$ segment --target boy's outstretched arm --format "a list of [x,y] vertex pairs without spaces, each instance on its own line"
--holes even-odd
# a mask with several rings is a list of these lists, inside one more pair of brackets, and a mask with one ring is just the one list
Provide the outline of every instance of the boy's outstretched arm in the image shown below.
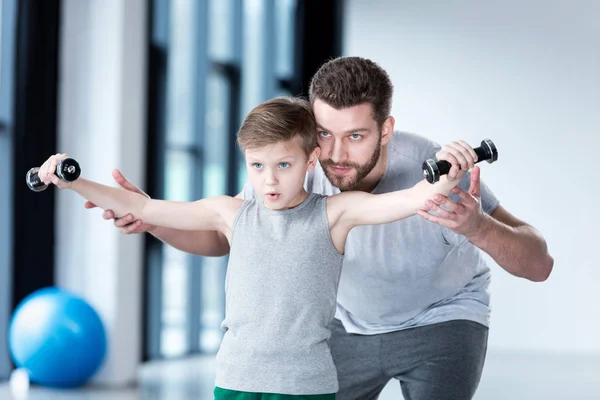
[[411,188],[377,195],[363,192],[346,192],[339,195],[337,208],[341,210],[339,221],[350,227],[362,225],[372,225],[389,223],[415,215],[417,211],[426,208],[425,203],[436,194],[448,195],[459,182],[466,172],[462,170],[457,173],[452,171],[446,176],[442,176],[438,182],[431,184],[425,180],[420,182]]
[[104,209],[111,209],[119,217],[130,213],[136,218],[141,219],[153,225],[182,230],[222,230],[223,212],[234,199],[227,196],[212,197],[192,202],[181,202],[150,199],[142,195],[101,184],[80,178],[70,184],[68,188],[78,193],[83,197]]
[[418,210],[427,209],[426,202],[437,194],[448,195],[470,168],[473,168],[477,158],[477,154],[470,145],[463,141],[457,141],[444,146],[436,155],[437,160],[446,160],[451,166],[450,170],[447,175],[443,175],[437,183],[431,184],[424,179],[411,188],[377,195],[361,192],[346,192],[334,197],[328,204],[330,209],[329,215],[331,227],[340,226],[342,232],[355,226],[381,224],[387,223],[403,219],[416,214]]
[[49,158],[40,168],[38,175],[45,184],[52,183],[62,189],[67,188],[76,192],[86,199],[92,202],[101,208],[113,210],[117,216],[131,214],[154,225],[183,230],[217,230],[221,231],[225,230],[223,215],[229,210],[233,210],[235,206],[232,202],[241,202],[241,200],[225,196],[205,199],[194,202],[181,202],[154,200],[140,194],[115,188],[81,178],[69,183],[61,181],[55,174],[56,167],[61,160],[67,157],[66,154],[58,154]]

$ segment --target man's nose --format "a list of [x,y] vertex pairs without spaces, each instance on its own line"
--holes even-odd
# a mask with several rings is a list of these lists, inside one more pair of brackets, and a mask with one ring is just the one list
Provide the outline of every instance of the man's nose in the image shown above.
[[346,161],[346,156],[347,154],[345,146],[342,141],[338,140],[336,140],[333,144],[331,148],[330,155],[330,159],[335,163],[342,163],[342,162]]

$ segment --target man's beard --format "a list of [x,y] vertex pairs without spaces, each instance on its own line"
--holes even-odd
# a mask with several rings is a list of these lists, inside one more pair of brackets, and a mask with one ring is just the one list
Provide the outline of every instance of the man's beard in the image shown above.
[[[320,160],[320,163],[326,176],[331,183],[342,191],[347,191],[352,190],[370,173],[377,163],[381,153],[381,138],[380,138],[374,151],[369,160],[364,165],[348,162],[336,164],[330,159],[324,160]],[[336,175],[332,172],[330,172],[329,167],[340,168],[352,168],[356,171],[354,176],[350,175]]]

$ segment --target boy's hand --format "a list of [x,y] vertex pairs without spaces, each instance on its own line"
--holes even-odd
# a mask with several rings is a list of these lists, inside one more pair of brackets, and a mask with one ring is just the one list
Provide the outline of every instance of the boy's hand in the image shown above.
[[444,160],[451,164],[451,168],[447,175],[447,179],[450,180],[461,179],[466,174],[468,170],[474,167],[474,165],[478,158],[476,153],[470,145],[463,140],[459,140],[445,145],[436,155],[437,161]]
[[[128,214],[120,218],[116,218],[112,210],[105,210],[102,215],[105,220],[114,219],[114,225],[123,233],[128,234],[148,232],[155,230],[156,226],[143,223],[141,220],[134,220],[133,214]],[[147,194],[134,184],[128,181],[118,169],[114,169],[112,173],[114,179],[122,188],[145,196],[149,198]],[[88,209],[95,208],[96,206],[93,202],[87,201],[84,206]]]
[[55,173],[56,169],[58,165],[63,159],[68,158],[68,155],[66,154],[57,153],[57,154],[50,156],[42,165],[39,169],[38,174],[41,181],[46,185],[53,184],[61,189],[69,188],[72,182],[65,182],[60,179]]

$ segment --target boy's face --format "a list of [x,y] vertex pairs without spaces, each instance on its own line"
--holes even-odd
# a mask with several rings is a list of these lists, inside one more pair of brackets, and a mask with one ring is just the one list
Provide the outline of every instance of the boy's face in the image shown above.
[[291,140],[262,147],[245,150],[246,165],[248,172],[248,177],[254,189],[256,195],[263,200],[266,207],[272,210],[280,210],[295,207],[304,200],[304,184],[306,173],[313,170],[317,161],[319,152],[317,147],[308,158],[300,145],[298,137]]
[[318,127],[318,143],[321,150],[320,157],[320,162],[325,174],[332,184],[342,190],[351,190],[374,169],[379,159],[381,151],[381,146],[387,144],[393,130],[393,119],[387,119],[380,131],[372,113],[372,107],[369,103],[338,110],[319,99],[315,99],[313,108]]

